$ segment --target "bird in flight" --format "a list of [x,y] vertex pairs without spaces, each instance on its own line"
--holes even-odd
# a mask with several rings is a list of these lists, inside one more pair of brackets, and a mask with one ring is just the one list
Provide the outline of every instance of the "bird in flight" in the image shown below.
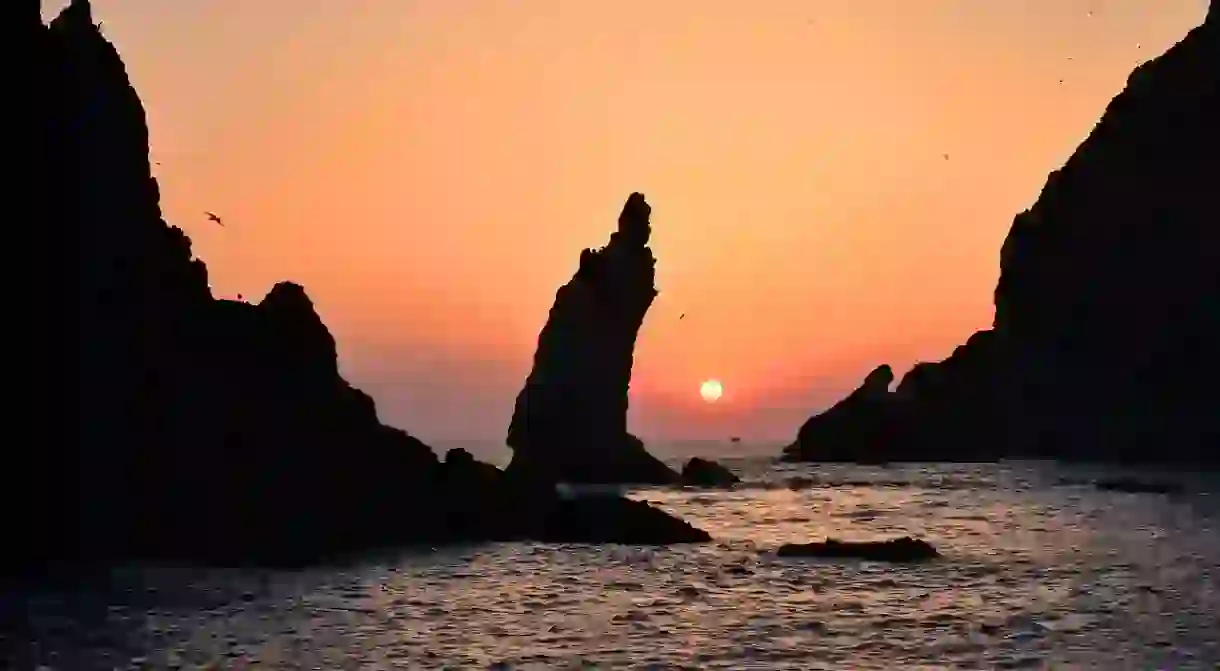
[[680,320],[684,319],[685,315],[685,313],[681,313],[683,314],[680,314],[679,319]]
[[209,211],[205,211],[204,213],[209,220],[223,227],[224,225],[220,217],[214,213]]

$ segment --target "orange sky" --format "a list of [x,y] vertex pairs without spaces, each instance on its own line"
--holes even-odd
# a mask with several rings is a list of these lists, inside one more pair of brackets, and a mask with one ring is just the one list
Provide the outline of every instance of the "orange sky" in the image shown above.
[[[383,419],[429,440],[501,438],[554,292],[572,274],[582,247],[604,245],[627,194],[642,190],[652,204],[660,295],[643,326],[633,380],[632,429],[644,437],[787,439],[810,412],[852,389],[873,366],[887,361],[901,374],[916,360],[941,358],[990,319],[999,248],[1014,214],[1023,209],[1091,127],[1134,65],[1163,51],[1204,17],[1203,0],[257,0],[94,0],[95,14],[121,51],[147,109],[167,219],[187,229],[210,269],[216,295],[259,297],[280,278],[304,283],[338,340],[345,373],[377,398]],[[707,376],[722,379],[726,395],[713,407],[699,401],[698,386]],[[225,229],[204,221],[204,208],[222,213]]]

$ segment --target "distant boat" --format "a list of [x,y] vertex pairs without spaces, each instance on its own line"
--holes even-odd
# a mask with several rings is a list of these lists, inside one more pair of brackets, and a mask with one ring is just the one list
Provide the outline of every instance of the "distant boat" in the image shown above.
[[741,438],[737,436],[734,436],[730,437],[730,442],[733,443],[739,443],[741,442]]

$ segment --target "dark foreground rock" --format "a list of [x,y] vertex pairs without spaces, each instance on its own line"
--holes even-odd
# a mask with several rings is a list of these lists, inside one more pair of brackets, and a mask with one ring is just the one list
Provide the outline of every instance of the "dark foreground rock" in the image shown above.
[[[887,397],[884,428],[880,433],[820,430],[816,441],[799,440],[790,458],[865,460],[987,460],[999,458],[1035,458],[1214,466],[1220,464],[1220,311],[1220,199],[1215,185],[1220,166],[1220,14],[1213,0],[1206,21],[1162,55],[1138,66],[1090,134],[1061,169],[1051,174],[1034,206],[1016,217],[1001,250],[993,328],[975,334],[943,362],[918,364]],[[848,415],[868,419],[876,413],[859,407]]]
[[559,290],[539,338],[532,369],[517,399],[506,442],[514,453],[508,473],[537,482],[564,482],[576,484],[676,484],[680,476],[646,451],[642,442],[627,431],[628,393],[636,339],[646,313],[655,298],[655,260],[649,247],[651,208],[640,193],[630,195],[606,248],[582,251],[575,276]]
[[189,236],[161,219],[158,184],[150,169],[145,113],[117,51],[95,26],[88,1],[75,0],[47,27],[34,7],[0,30],[19,53],[26,78],[15,81],[11,106],[29,126],[17,129],[31,155],[13,157],[31,187],[14,189],[25,230],[33,231],[37,281],[30,287],[45,315],[25,321],[32,335],[29,413],[39,434],[30,433],[28,466],[5,461],[3,489],[15,501],[2,511],[11,542],[4,560],[28,567],[61,559],[168,558],[225,563],[307,561],[325,555],[384,545],[533,538],[650,543],[699,540],[706,536],[648,506],[617,498],[590,504],[563,502],[551,488],[527,486],[459,451],[441,462],[423,442],[378,420],[374,401],[339,375],[335,342],[301,286],[279,283],[258,303],[213,298],[205,264],[193,256]]
[[728,488],[740,483],[740,479],[730,470],[715,461],[694,457],[689,460],[684,466],[681,473],[681,481],[683,485],[691,487],[714,488]]
[[563,500],[546,508],[543,523],[537,532],[531,534],[531,540],[558,543],[612,543],[634,545],[663,545],[706,542],[711,540],[709,534],[679,519],[673,517],[645,503],[609,496],[589,496]]
[[908,537],[873,542],[844,542],[829,538],[824,542],[819,542],[804,544],[785,544],[776,551],[778,557],[841,558],[847,558],[896,563],[906,563],[927,561],[939,557],[939,552],[930,544],[925,541]]

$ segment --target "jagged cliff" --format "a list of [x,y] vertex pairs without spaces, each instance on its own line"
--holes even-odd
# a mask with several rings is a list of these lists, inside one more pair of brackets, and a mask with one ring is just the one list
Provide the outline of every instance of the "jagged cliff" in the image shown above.
[[[1034,206],[1017,216],[1002,248],[993,328],[976,334],[943,362],[919,364],[889,396],[879,442],[846,448],[852,459],[986,459],[1011,455],[1125,461],[1150,460],[1198,463],[1220,461],[1220,246],[1220,28],[1214,1],[1204,22],[1163,55],[1139,66],[1090,134],[1064,166],[1050,176]],[[815,460],[845,450],[800,440],[787,456]]]
[[1044,420],[1037,425],[1042,449],[1054,454],[1091,451],[1093,456],[1207,458],[1217,439],[1220,393],[1215,386],[1220,358],[1220,177],[1220,35],[1213,6],[1208,20],[1162,56],[1138,66],[1093,131],[1060,171],[1051,174],[1036,204],[1016,218],[1002,249],[994,329],[1004,340],[1021,393],[1017,400]]
[[705,534],[654,509],[617,498],[595,503],[562,501],[551,491],[512,483],[498,470],[458,455],[441,463],[427,446],[405,432],[379,423],[373,400],[339,375],[335,342],[300,285],[279,283],[257,305],[212,298],[203,261],[192,257],[190,237],[161,218],[158,186],[150,171],[144,110],[115,48],[99,33],[86,0],[75,0],[47,27],[35,12],[2,28],[26,53],[32,83],[15,102],[33,121],[30,180],[28,218],[39,233],[38,300],[49,316],[31,321],[41,352],[31,376],[41,376],[31,408],[43,414],[43,456],[21,476],[34,504],[11,514],[27,530],[26,559],[35,563],[57,557],[165,556],[231,562],[272,559],[307,560],[325,553],[390,543],[529,538],[560,540],[669,542],[707,539]]
[[636,339],[646,313],[655,298],[655,260],[649,247],[651,208],[640,193],[629,196],[608,245],[601,250],[583,250],[575,276],[558,290],[546,323],[539,336],[533,367],[516,403],[506,441],[514,453],[508,472],[533,479],[591,484],[628,483],[677,483],[679,475],[647,452],[639,439],[627,432],[628,393]]

